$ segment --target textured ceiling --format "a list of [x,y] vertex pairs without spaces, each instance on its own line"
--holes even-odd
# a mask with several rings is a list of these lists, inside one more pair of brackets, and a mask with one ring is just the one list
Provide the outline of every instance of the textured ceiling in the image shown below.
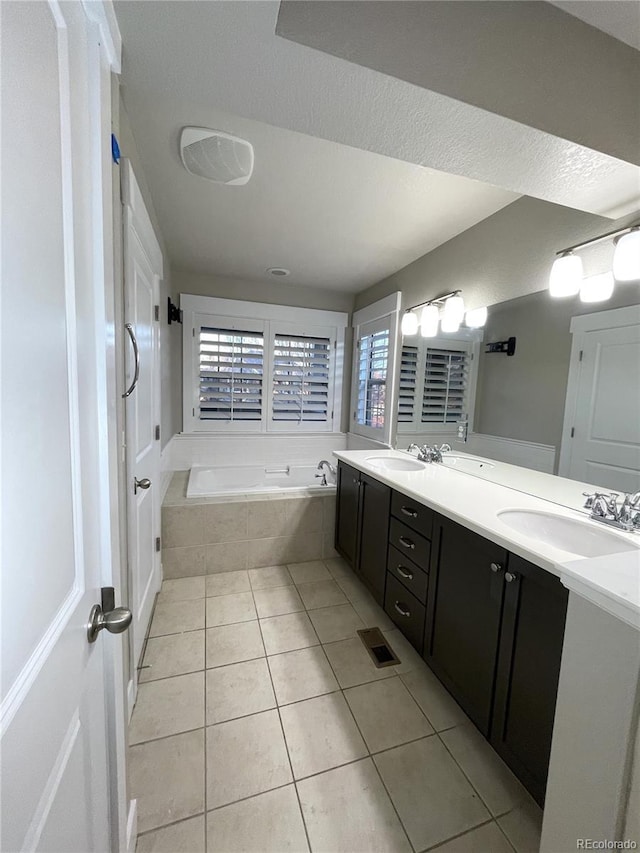
[[[273,280],[265,272],[270,266],[291,269],[290,283],[358,291],[393,272],[513,201],[515,194],[488,185],[224,113],[204,106],[161,99],[131,97],[128,105],[156,212],[175,268],[253,279]],[[178,142],[181,127],[191,123],[229,132],[249,140],[255,148],[254,174],[246,186],[227,187],[189,175],[180,162]]]

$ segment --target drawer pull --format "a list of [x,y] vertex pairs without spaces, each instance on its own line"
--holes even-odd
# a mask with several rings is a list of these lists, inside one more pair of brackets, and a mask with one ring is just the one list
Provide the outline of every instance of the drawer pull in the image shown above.
[[416,518],[418,517],[418,513],[417,511],[405,506],[401,506],[401,512],[405,515],[412,518]]
[[404,608],[401,602],[397,601],[394,603],[394,607],[397,612],[404,617],[410,617],[411,613],[408,608]]
[[412,581],[414,576],[412,572],[408,570],[404,567],[398,564],[397,568],[397,572],[404,578]]
[[405,548],[410,549],[415,549],[415,543],[409,539],[401,535],[399,539],[400,544]]

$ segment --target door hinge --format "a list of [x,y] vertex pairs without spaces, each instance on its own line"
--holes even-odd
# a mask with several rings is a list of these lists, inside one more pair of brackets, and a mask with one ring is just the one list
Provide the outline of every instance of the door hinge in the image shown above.
[[575,427],[572,427],[570,433],[570,437],[573,438],[575,434]]
[[154,305],[154,319],[155,321],[159,321],[160,317],[160,306],[158,305]]
[[583,359],[583,350],[580,350],[579,355],[579,361],[581,362]]
[[155,433],[155,440],[160,440],[160,425],[156,425],[155,428],[154,435]]
[[161,537],[157,536],[155,540],[155,550],[156,552],[160,552],[161,548]]

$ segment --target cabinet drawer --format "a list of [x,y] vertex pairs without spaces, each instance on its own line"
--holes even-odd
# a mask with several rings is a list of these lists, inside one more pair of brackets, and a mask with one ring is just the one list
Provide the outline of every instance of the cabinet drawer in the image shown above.
[[394,491],[392,496],[391,513],[397,518],[417,532],[430,539],[434,514],[433,510],[406,496],[401,493]]
[[425,618],[425,607],[391,574],[387,572],[387,579],[385,601],[385,611],[417,650],[422,654]]
[[389,537],[389,543],[413,562],[428,571],[430,553],[430,542],[422,536],[403,523],[392,517],[390,526]]
[[422,603],[426,604],[427,593],[428,577],[427,573],[410,560],[394,546],[389,546],[387,565],[388,572],[395,577]]

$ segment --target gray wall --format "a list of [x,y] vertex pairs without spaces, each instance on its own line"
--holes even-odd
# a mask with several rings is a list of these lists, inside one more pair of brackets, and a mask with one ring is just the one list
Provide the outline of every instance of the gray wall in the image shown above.
[[[353,294],[327,289],[290,285],[276,280],[259,282],[174,270],[172,274],[172,288],[174,301],[181,293],[318,309],[345,312],[351,315],[354,299]],[[176,422],[180,425],[175,431],[182,429],[182,345],[181,326],[172,326],[171,353],[172,364],[170,397],[177,409]],[[341,430],[346,432],[348,428],[348,419],[352,348],[351,331],[348,327],[345,345],[345,362]]]
[[573,316],[618,308],[640,303],[640,293],[637,283],[618,285],[612,298],[604,303],[585,305],[576,297],[563,300],[552,299],[545,291],[508,301],[491,308],[484,335],[485,342],[506,340],[510,336],[516,336],[516,352],[511,358],[503,354],[485,354],[483,346],[480,358],[474,430],[481,433],[536,442],[560,447],[571,346],[570,321]]

